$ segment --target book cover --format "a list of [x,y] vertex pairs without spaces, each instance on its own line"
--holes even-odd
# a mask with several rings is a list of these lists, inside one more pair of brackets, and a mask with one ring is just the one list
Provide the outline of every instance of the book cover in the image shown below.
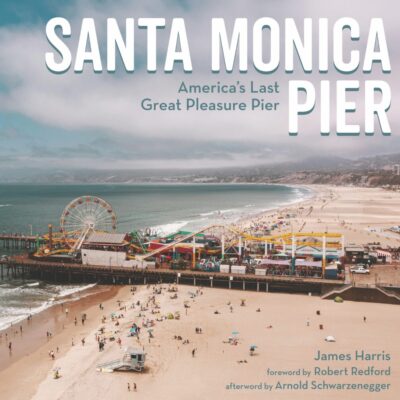
[[0,5],[0,394],[6,400],[137,399],[193,400],[212,399],[313,399],[399,399],[400,260],[400,160],[397,105],[399,53],[397,1],[219,0],[121,0],[19,1],[3,0]]

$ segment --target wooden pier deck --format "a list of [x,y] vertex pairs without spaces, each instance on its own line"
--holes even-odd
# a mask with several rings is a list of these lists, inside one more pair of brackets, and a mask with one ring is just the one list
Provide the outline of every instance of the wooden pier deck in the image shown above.
[[[0,243],[2,244],[2,248],[7,249],[32,249],[36,247],[37,240],[38,240],[37,236],[31,235],[26,235],[15,233],[17,234],[8,234],[2,233],[4,234],[0,234]],[[43,239],[39,236],[39,240],[43,241]]]
[[271,292],[308,293],[321,294],[340,286],[344,283],[339,280],[330,280],[318,278],[311,278],[288,276],[278,276],[268,275],[264,276],[249,274],[232,274],[200,271],[194,270],[148,269],[142,269],[122,267],[94,266],[89,266],[76,263],[67,263],[51,261],[36,260],[23,256],[13,256],[9,260],[0,262],[0,271],[2,280],[7,276],[12,277],[41,279],[47,281],[75,283],[86,283],[95,282],[101,284],[133,284],[175,283],[196,286]]

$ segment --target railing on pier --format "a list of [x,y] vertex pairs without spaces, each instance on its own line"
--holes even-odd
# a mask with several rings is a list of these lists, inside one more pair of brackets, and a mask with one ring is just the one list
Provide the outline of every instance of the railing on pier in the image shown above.
[[191,270],[175,270],[158,268],[154,269],[142,269],[125,267],[95,266],[89,266],[76,263],[65,263],[53,261],[34,260],[24,256],[14,256],[0,266],[12,271],[15,276],[22,273],[35,278],[49,281],[90,283],[95,282],[103,284],[134,284],[175,283],[197,286],[258,291],[269,291],[297,293],[322,293],[323,287],[341,284],[336,280],[329,280],[318,278],[305,278],[289,276],[265,276],[250,274],[232,274]]
[[35,248],[38,240],[43,240],[43,238],[32,235],[26,235],[17,233],[15,234],[8,234],[4,233],[0,235],[0,243],[2,244],[2,248],[9,249],[30,249]]

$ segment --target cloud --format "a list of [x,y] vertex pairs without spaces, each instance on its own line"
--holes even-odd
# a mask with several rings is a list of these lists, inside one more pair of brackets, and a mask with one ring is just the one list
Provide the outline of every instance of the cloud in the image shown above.
[[[136,167],[152,165],[199,165],[233,165],[296,158],[316,153],[320,155],[336,153],[351,156],[391,151],[399,144],[396,133],[400,116],[395,113],[398,97],[399,78],[396,74],[400,59],[396,41],[397,35],[396,1],[384,1],[374,4],[357,1],[351,2],[340,0],[331,3],[310,1],[255,1],[248,3],[237,0],[230,1],[228,10],[226,3],[207,0],[200,3],[177,1],[132,2],[120,1],[82,1],[59,9],[59,14],[71,20],[73,33],[68,45],[75,51],[81,18],[90,16],[96,19],[99,37],[104,52],[105,24],[107,17],[115,17],[122,23],[126,17],[165,16],[168,25],[172,17],[180,16],[185,17],[192,54],[194,69],[193,74],[184,74],[178,69],[171,74],[161,72],[170,26],[158,34],[158,52],[161,71],[149,75],[144,68],[146,57],[146,39],[144,30],[136,30],[136,54],[139,68],[132,74],[122,72],[94,74],[88,67],[82,74],[75,74],[72,70],[62,75],[54,75],[45,68],[44,53],[50,50],[42,23],[0,27],[0,87],[0,112],[16,113],[50,130],[51,140],[58,139],[51,145],[33,143],[21,148],[21,155],[27,160],[31,157],[52,157],[55,163],[68,165],[70,159],[83,165],[88,160],[95,165],[97,159],[111,166]],[[247,74],[210,74],[210,19],[222,15],[231,26],[234,17],[249,17],[249,23],[262,16],[274,16],[282,25],[285,17],[295,17],[299,24],[304,17],[329,17],[331,25],[338,17],[352,16],[360,22],[362,39],[353,45],[363,51],[370,17],[383,17],[391,54],[392,74],[383,76],[378,71],[368,76],[357,73],[351,79],[385,79],[392,85],[393,98],[390,119],[394,133],[392,137],[356,138],[320,137],[319,132],[319,107],[300,122],[301,134],[296,138],[288,137],[287,96],[287,83],[289,79],[308,79],[318,86],[320,79],[350,79],[332,70],[322,77],[317,73],[305,76],[300,71],[288,76],[280,69],[273,75],[261,75],[250,68]],[[182,81],[192,84],[234,83],[239,80],[248,86],[252,80],[257,84],[267,84],[279,81],[282,93],[268,96],[253,95],[280,103],[277,112],[261,111],[231,112],[147,112],[140,109],[140,100],[148,96],[155,101],[173,101],[178,97],[177,89]],[[228,95],[202,95],[205,101],[241,101],[252,96]],[[361,110],[351,120],[363,124],[363,92],[353,95]],[[313,35],[315,60],[319,33],[315,30]],[[332,95],[332,113],[336,112]],[[89,145],[87,138],[94,139]]]

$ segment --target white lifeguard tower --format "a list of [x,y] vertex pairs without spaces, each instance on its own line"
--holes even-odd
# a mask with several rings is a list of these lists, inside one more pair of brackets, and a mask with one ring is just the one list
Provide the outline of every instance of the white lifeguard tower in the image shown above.
[[131,347],[126,348],[122,357],[121,358],[104,363],[97,366],[97,371],[102,372],[127,371],[131,371],[142,372],[144,368],[146,355],[142,350]]

